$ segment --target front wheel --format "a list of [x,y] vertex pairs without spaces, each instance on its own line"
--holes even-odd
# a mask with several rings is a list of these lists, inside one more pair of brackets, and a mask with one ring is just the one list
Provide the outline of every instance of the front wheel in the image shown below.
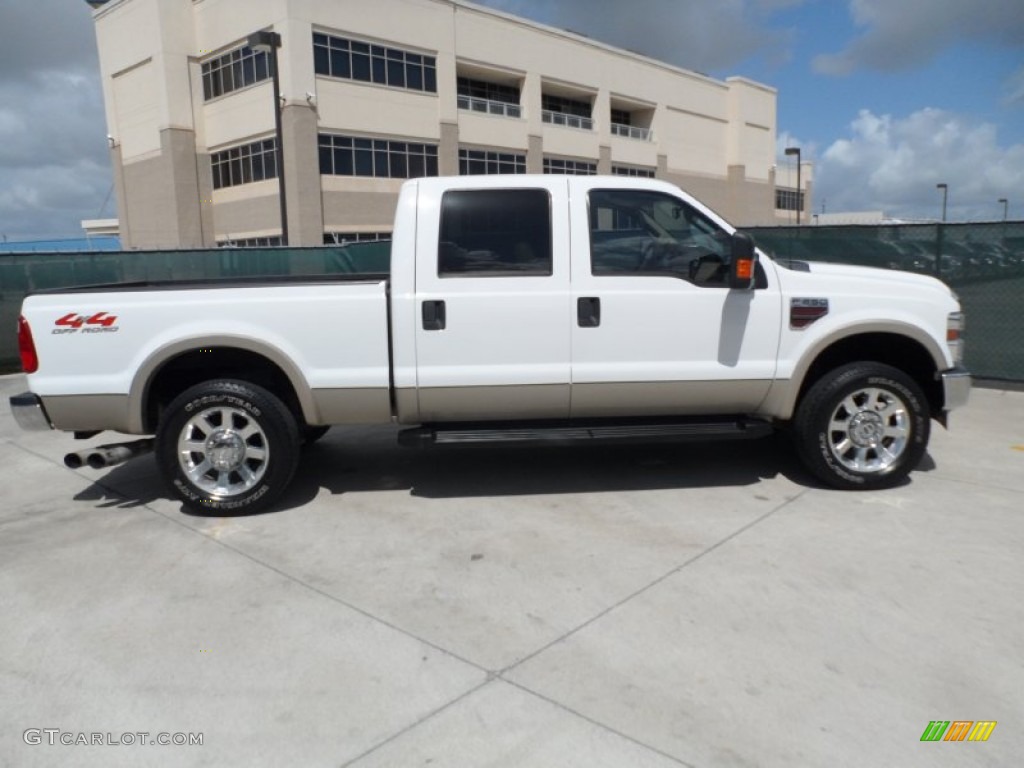
[[160,470],[173,492],[189,507],[198,512],[255,513],[271,505],[287,487],[297,467],[300,440],[295,418],[278,398],[263,388],[243,381],[215,380],[194,386],[184,392],[168,406],[156,435],[156,456]]
[[887,488],[898,484],[918,465],[927,447],[930,431],[929,409],[925,396],[915,381],[900,370],[880,363],[860,362],[840,367],[826,374],[811,387],[798,407],[794,421],[794,430],[798,452],[808,469],[819,479],[830,486],[845,490],[863,490]]

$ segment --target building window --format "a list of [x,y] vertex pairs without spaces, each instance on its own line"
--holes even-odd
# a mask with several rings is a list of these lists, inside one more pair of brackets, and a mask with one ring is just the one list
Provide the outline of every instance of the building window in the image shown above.
[[211,162],[213,177],[213,188],[217,189],[277,178],[278,174],[277,167],[276,138],[271,138],[232,148],[211,154]]
[[257,52],[246,46],[202,63],[202,74],[204,98],[207,101],[270,78],[268,54],[264,52]]
[[782,188],[777,188],[775,208],[778,210],[793,211],[803,210],[804,206],[804,193],[798,193],[796,189]]
[[282,245],[281,236],[267,236],[265,237],[258,237],[235,239],[228,238],[217,242],[217,248],[245,248],[268,247],[278,247]]
[[576,100],[564,97],[542,94],[542,122],[586,130],[593,130],[593,121],[591,117],[591,106],[589,102]]
[[417,91],[437,93],[436,58],[398,49],[314,32],[313,37],[315,73],[321,75],[372,83]]
[[526,174],[526,155],[496,151],[459,149],[459,175],[515,174]]
[[457,83],[459,109],[481,113],[517,118],[521,117],[522,111],[520,105],[520,90],[516,87],[497,84],[459,76]]
[[323,238],[324,245],[344,245],[353,243],[389,241],[393,238],[391,232],[325,232]]
[[623,126],[632,126],[632,115],[629,111],[616,109],[612,108],[611,111],[611,123]]
[[438,175],[438,150],[436,145],[377,139],[373,139],[320,134],[319,143],[320,171],[325,175],[353,176],[406,179]]
[[640,178],[655,178],[656,174],[655,169],[628,166],[612,165],[612,174],[622,176]]
[[596,163],[585,161],[568,160],[562,159],[545,157],[543,160],[543,173],[548,174],[583,175],[597,175],[597,167]]
[[456,190],[445,192],[442,198],[438,258],[438,276],[445,277],[552,276],[552,232],[550,195],[545,189],[515,189],[511,190]]

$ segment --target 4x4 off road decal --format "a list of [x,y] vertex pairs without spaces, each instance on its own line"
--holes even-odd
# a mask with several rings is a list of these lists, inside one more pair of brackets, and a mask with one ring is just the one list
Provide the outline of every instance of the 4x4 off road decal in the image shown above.
[[85,334],[118,332],[119,328],[116,324],[118,317],[104,312],[99,312],[87,317],[73,312],[65,315],[55,321],[55,327],[51,334],[72,334],[81,333]]

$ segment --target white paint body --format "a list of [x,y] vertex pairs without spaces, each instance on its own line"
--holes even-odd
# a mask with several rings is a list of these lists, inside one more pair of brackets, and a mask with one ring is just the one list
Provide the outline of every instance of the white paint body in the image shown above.
[[[932,278],[897,272],[816,264],[807,271],[793,271],[759,254],[763,284],[755,291],[706,286],[668,276],[596,276],[591,273],[588,194],[593,188],[644,190],[672,195],[720,226],[724,237],[735,232],[729,224],[678,188],[660,181],[616,177],[488,176],[414,180],[404,184],[396,213],[390,282],[375,280],[68,292],[30,296],[24,306],[41,363],[29,379],[31,390],[43,398],[95,395],[126,396],[126,407],[137,408],[146,385],[139,372],[152,371],[164,350],[226,345],[235,338],[286,367],[310,423],[323,423],[314,406],[319,392],[378,391],[393,395],[391,413],[368,412],[366,420],[410,423],[518,418],[741,413],[789,419],[800,380],[814,356],[832,341],[863,331],[905,333],[930,351],[937,372],[952,368],[955,361],[946,340],[947,317],[960,309],[949,288]],[[441,198],[448,189],[545,189],[551,200],[553,270],[550,276],[440,278],[437,271]],[[803,330],[789,327],[789,306],[793,298],[827,298],[829,314]],[[56,321],[72,312],[85,319],[102,312],[117,317],[116,331],[61,333]],[[420,318],[424,301],[444,301],[448,310],[445,330],[426,331]],[[577,299],[599,297],[603,311],[599,328],[578,326]]]

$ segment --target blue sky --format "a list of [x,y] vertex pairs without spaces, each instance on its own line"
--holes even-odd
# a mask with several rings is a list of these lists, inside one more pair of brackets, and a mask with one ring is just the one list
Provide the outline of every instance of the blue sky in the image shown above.
[[[949,218],[954,221],[995,219],[1003,216],[999,198],[1010,199],[1010,218],[1024,219],[1024,0],[485,0],[481,3],[721,78],[739,74],[778,88],[779,164],[784,146],[797,144],[815,165],[814,210],[827,212],[878,210],[909,220],[938,217],[941,199],[935,184],[949,184]],[[81,0],[0,0],[0,235],[11,240],[81,235],[80,219],[115,216],[93,24],[88,5]]]
[[564,28],[720,78],[738,74],[778,88],[779,163],[785,145],[801,146],[804,158],[815,162],[814,209],[832,212],[874,210],[909,219],[937,218],[941,209],[940,182],[948,184],[950,220],[983,220],[1003,217],[998,198],[1009,198],[1011,218],[1024,219],[1024,0],[630,0],[483,0],[482,4]]

